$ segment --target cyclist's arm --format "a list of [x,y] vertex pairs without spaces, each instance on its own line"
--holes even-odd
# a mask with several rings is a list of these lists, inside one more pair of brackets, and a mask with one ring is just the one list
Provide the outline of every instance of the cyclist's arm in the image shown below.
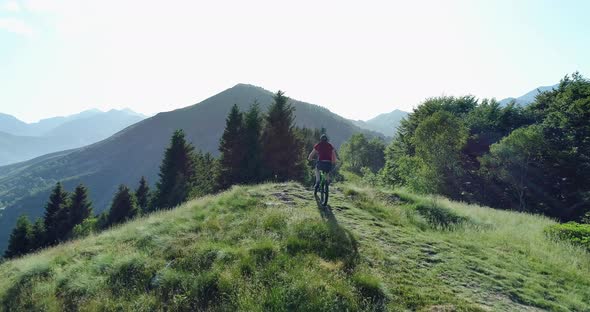
[[314,148],[310,154],[309,153],[308,160],[310,160],[310,161],[314,159],[318,153],[316,149]]
[[332,163],[335,164],[336,164],[336,163],[339,158],[337,153],[335,149],[333,149],[332,152]]

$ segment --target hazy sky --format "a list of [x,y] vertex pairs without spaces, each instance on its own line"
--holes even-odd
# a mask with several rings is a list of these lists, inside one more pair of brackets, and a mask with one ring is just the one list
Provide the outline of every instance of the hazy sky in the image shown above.
[[428,96],[473,94],[479,97],[497,97],[519,96],[537,86],[555,84],[563,75],[577,71],[590,76],[590,1],[483,1],[277,1],[247,1],[53,0],[0,0],[0,112],[7,113],[29,122],[50,116],[70,114],[89,108],[107,109],[128,107],[142,113],[151,114],[191,105],[238,83],[250,83],[274,91],[282,88],[290,97],[324,106],[348,118],[365,119],[396,109],[410,110]]

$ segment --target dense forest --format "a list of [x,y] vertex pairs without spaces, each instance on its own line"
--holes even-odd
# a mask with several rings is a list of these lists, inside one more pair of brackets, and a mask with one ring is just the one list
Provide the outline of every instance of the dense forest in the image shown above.
[[[579,74],[564,77],[554,90],[539,93],[533,104],[523,107],[513,102],[503,106],[493,99],[479,100],[472,96],[455,97],[446,96],[427,99],[403,120],[392,143],[385,147],[377,141],[370,142],[362,135],[358,135],[341,147],[345,163],[352,171],[362,174],[367,181],[385,186],[405,187],[417,192],[443,195],[453,199],[500,208],[544,214],[564,221],[573,220],[581,221],[588,218],[590,209],[590,120],[590,81]],[[385,161],[383,168],[375,171],[383,156]]]

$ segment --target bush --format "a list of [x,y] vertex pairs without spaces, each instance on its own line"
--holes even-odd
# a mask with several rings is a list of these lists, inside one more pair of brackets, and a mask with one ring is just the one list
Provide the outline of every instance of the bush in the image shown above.
[[99,222],[98,218],[87,218],[80,224],[75,225],[74,229],[73,230],[73,238],[77,239],[78,238],[82,238],[88,236],[93,233],[97,232],[99,228]]
[[382,304],[387,300],[387,296],[379,279],[371,275],[363,273],[356,273],[353,277],[353,281],[356,287],[364,298],[368,299],[371,303],[376,304]]
[[271,260],[276,256],[277,252],[272,241],[267,240],[258,243],[249,250],[250,253],[255,260],[257,264],[262,264],[267,262]]
[[362,168],[361,169],[362,181],[363,183],[374,187],[374,186],[378,186],[380,183],[380,177],[369,168],[368,167],[364,167]]
[[463,224],[468,221],[468,217],[461,216],[456,213],[447,207],[441,206],[434,201],[429,202],[421,202],[416,204],[416,208],[417,212],[425,218],[430,224],[436,228],[449,229],[459,226]]
[[563,224],[558,224],[550,226],[546,229],[545,228],[545,232],[550,238],[561,240],[568,241],[573,244],[581,246],[585,248],[590,252],[590,224],[581,224],[574,222],[570,222]]
[[107,279],[107,283],[111,288],[113,294],[123,295],[127,292],[144,292],[149,290],[151,280],[155,276],[156,271],[148,261],[148,260],[141,256],[132,256],[123,258],[114,265]]
[[295,225],[293,233],[287,240],[287,251],[292,254],[303,253],[315,253],[319,256],[327,260],[342,260],[347,268],[353,267],[358,259],[358,255],[357,242],[351,233],[337,225],[315,220],[305,220]]
[[13,310],[18,311],[20,310],[25,311],[42,310],[42,308],[38,306],[39,303],[34,300],[35,287],[37,283],[50,278],[53,274],[49,264],[45,263],[43,264],[37,265],[19,275],[10,288],[9,287],[3,297],[1,309],[2,308],[7,311],[11,311]]

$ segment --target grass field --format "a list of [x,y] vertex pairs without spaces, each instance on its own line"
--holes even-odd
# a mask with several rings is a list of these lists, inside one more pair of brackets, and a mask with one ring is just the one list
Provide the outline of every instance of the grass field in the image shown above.
[[174,210],[157,213],[85,239],[69,243],[0,265],[0,311],[196,311],[200,310],[239,311],[408,311],[590,311],[590,256],[584,249],[549,239],[543,230],[555,222],[544,217],[497,210],[447,201],[441,198],[424,197],[401,191],[390,192],[344,184],[334,185],[329,209],[317,206],[311,191],[294,182],[234,188],[226,193],[189,202]]

